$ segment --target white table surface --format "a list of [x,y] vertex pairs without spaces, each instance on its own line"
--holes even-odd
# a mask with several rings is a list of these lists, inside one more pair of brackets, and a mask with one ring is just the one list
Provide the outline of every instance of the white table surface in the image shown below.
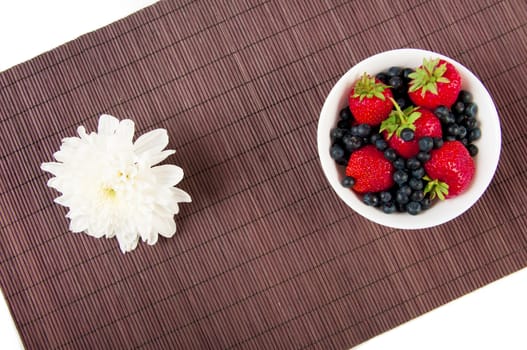
[[[364,343],[353,349],[359,350],[402,349],[406,350],[463,349],[496,349],[523,350],[527,349],[527,276],[526,268],[443,306]],[[101,27],[155,2],[154,0],[0,0],[0,72],[88,32]],[[4,299],[0,293],[0,331],[1,349],[7,350],[23,348],[15,326]]]

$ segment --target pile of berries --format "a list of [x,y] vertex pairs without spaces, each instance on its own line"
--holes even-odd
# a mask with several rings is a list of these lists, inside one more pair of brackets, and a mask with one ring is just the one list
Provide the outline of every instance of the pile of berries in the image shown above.
[[420,67],[414,69],[403,67],[393,67],[372,77],[366,73],[354,84],[349,94],[349,105],[340,111],[337,127],[331,130],[332,145],[329,154],[338,164],[346,167],[345,176],[341,181],[342,186],[350,188],[361,195],[365,204],[377,207],[386,213],[403,212],[415,215],[431,207],[436,198],[442,200],[453,197],[463,192],[469,187],[475,172],[474,156],[478,153],[478,147],[472,143],[480,138],[481,134],[476,117],[478,109],[469,91],[461,90],[461,77],[455,67],[447,61],[439,59],[425,60]]

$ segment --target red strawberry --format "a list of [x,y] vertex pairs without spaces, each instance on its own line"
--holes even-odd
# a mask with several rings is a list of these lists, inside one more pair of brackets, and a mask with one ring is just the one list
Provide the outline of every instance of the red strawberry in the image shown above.
[[[403,111],[400,108],[397,103],[393,100],[396,109],[390,113],[389,117],[381,124],[380,130],[383,134],[384,138],[388,141],[389,146],[395,150],[397,154],[403,157],[408,158],[416,156],[419,151],[419,147],[418,143],[419,139],[428,136],[434,138],[442,138],[442,130],[440,121],[433,113],[426,109],[412,106],[407,108]],[[404,141],[401,137],[401,132],[405,129],[410,129],[414,131],[414,136],[412,140],[408,141]]]
[[388,86],[384,84],[379,80],[364,73],[360,80],[356,82],[349,95],[349,107],[355,119],[359,123],[364,124],[368,124],[372,126],[377,126],[388,116],[393,107],[389,99],[393,97],[392,93]]
[[475,171],[475,164],[469,153],[463,144],[458,141],[446,141],[441,148],[431,151],[431,159],[423,165],[428,176],[424,178],[429,181],[425,189],[425,193],[431,192],[431,199],[438,197],[441,199],[453,197],[465,191],[469,186],[473,178]]
[[408,94],[410,98],[415,105],[424,107],[432,110],[441,105],[445,106],[449,108],[453,105],[456,100],[461,88],[461,78],[459,72],[452,64],[440,59],[428,60],[424,59],[423,64],[408,76],[412,79],[409,84],[409,90]]
[[351,154],[346,170],[346,176],[354,178],[355,183],[352,189],[359,193],[376,192],[386,190],[394,185],[393,178],[394,168],[391,162],[385,159],[383,153],[375,148],[373,145],[366,145]]

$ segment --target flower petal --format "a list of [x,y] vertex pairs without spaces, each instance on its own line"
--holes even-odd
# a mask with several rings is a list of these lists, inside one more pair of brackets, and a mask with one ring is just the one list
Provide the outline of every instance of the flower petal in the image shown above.
[[88,221],[85,217],[81,216],[75,216],[77,217],[72,217],[70,223],[69,228],[72,232],[76,233],[80,233],[88,228]]
[[84,231],[86,234],[95,238],[100,238],[104,236],[104,234],[103,232],[94,230],[92,227],[90,227]]
[[62,139],[62,143],[61,148],[68,147],[77,147],[82,141],[82,139],[78,137],[67,137]]
[[174,186],[180,182],[184,176],[183,169],[177,166],[168,164],[166,165],[162,165],[154,167],[151,169],[154,176],[156,177],[158,184],[170,186]]
[[181,189],[174,187],[170,189],[174,197],[176,197],[177,201],[180,202],[188,202],[186,203],[192,202],[192,200],[189,194]]
[[120,250],[124,253],[129,252],[135,249],[137,246],[139,240],[139,236],[138,235],[126,234],[121,234],[117,233],[117,239],[119,243]]
[[77,128],[77,132],[81,139],[84,138],[88,137],[87,136],[86,130],[84,126],[80,126]]
[[155,220],[155,226],[161,236],[168,238],[172,237],[175,234],[176,230],[176,224],[173,218],[163,218],[157,217]]
[[153,244],[157,243],[159,235],[155,232],[151,231],[150,232],[141,234],[141,239],[145,242],[150,245],[155,245]]
[[63,181],[61,181],[61,178],[55,177],[51,177],[47,182],[47,186],[55,189],[60,190],[60,189],[62,185]]
[[64,195],[62,195],[54,199],[54,202],[58,204],[63,206],[68,207],[69,199]]
[[161,151],[168,145],[168,135],[166,129],[156,129],[145,134],[141,136],[135,141],[134,146],[134,150],[136,154],[141,155],[142,153],[150,151],[150,152]]
[[122,142],[132,142],[133,137],[135,130],[135,125],[133,121],[128,119],[125,119],[120,122],[116,130],[116,135],[121,141]]
[[48,172],[56,176],[58,176],[61,172],[63,165],[62,163],[54,162],[47,162],[41,164],[41,170]]
[[171,207],[170,202],[165,203],[161,202],[154,205],[153,206],[153,211],[157,217],[170,217],[173,215],[173,211]]
[[175,151],[173,150],[164,150],[166,151],[159,152],[157,151],[153,152],[149,151],[145,152],[142,153],[141,158],[145,166],[150,167],[159,163],[166,159],[169,156],[175,153]]
[[100,116],[98,124],[98,133],[102,135],[113,135],[118,127],[119,125],[119,120],[111,115],[104,114]]
[[179,213],[179,206],[177,202],[173,204],[172,204],[171,208],[169,209],[171,209],[173,214],[176,215]]

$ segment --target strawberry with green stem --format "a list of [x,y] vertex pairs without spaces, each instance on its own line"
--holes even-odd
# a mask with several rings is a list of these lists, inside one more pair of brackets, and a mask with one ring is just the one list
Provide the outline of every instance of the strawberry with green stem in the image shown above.
[[[392,98],[391,100],[395,108],[390,114],[388,118],[381,123],[380,131],[388,142],[389,146],[395,150],[398,155],[407,158],[415,157],[419,152],[419,139],[425,137],[442,138],[442,130],[441,123],[434,113],[424,108],[411,106],[403,110],[399,106]],[[412,140],[406,141],[400,136],[405,129],[409,129],[414,132],[414,136]]]
[[360,124],[368,124],[372,126],[377,126],[388,116],[393,106],[389,99],[394,97],[390,88],[374,77],[370,76],[365,72],[360,79],[356,82],[351,91],[348,100],[350,109],[356,121]]
[[460,141],[447,141],[438,149],[432,150],[430,160],[423,165],[427,175],[423,178],[428,182],[424,189],[425,194],[430,193],[430,198],[433,199],[437,196],[440,200],[450,198],[460,194],[467,190],[475,174],[475,165],[473,160],[465,146]]
[[461,76],[455,67],[450,63],[444,60],[438,58],[429,60],[424,59],[422,65],[409,75],[410,80],[408,94],[410,99],[415,105],[424,107],[432,110],[441,105],[450,108],[455,102],[461,89]]

